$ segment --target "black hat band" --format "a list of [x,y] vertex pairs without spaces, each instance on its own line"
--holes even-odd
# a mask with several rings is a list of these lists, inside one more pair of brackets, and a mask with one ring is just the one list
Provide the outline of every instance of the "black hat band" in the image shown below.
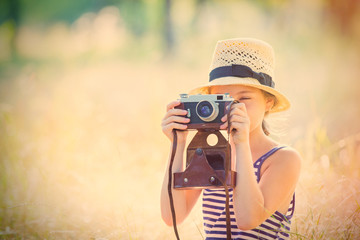
[[260,84],[270,87],[274,88],[276,84],[272,81],[272,77],[267,74],[261,72],[257,72],[253,71],[250,67],[243,65],[238,65],[234,64],[230,66],[225,66],[216,68],[211,71],[209,75],[209,82],[210,82],[218,78],[231,76],[243,78],[250,77],[258,80]]

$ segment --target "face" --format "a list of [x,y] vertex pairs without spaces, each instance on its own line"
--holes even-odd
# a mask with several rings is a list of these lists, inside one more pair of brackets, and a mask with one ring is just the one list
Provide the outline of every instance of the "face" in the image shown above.
[[229,93],[231,97],[245,104],[248,116],[250,120],[250,132],[256,129],[262,129],[262,122],[264,118],[266,112],[270,110],[274,103],[274,98],[266,97],[262,90],[256,88],[244,86],[233,86],[229,85],[227,86],[214,86],[210,88],[210,94],[220,94]]

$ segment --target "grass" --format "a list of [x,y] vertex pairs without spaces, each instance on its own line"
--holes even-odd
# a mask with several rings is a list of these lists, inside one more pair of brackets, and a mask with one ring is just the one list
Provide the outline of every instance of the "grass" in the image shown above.
[[[136,90],[143,100],[132,101],[131,105],[125,104],[119,95],[129,95],[123,90],[133,88],[118,80],[123,69],[117,70],[116,66],[122,66],[120,62],[111,67],[97,66],[96,70],[82,69],[71,72],[55,83],[39,84],[44,80],[38,79],[23,83],[21,78],[3,83],[7,87],[12,90],[7,99],[3,99],[1,111],[1,167],[0,238],[5,239],[167,239],[173,236],[172,229],[165,226],[160,219],[159,194],[168,148],[168,142],[162,134],[159,123],[164,112],[161,105],[174,96],[170,94],[166,98],[144,101],[148,97],[146,90]],[[360,183],[357,176],[359,168],[346,168],[344,173],[333,167],[331,162],[345,154],[339,150],[328,157],[329,165],[316,159],[304,159],[302,174],[297,190],[296,211],[291,234],[291,239],[359,239]],[[179,227],[180,235],[185,239],[202,239],[202,229],[201,210],[199,202],[189,219]],[[91,80],[90,75],[113,75],[115,78],[103,78],[101,83]],[[301,149],[305,140],[301,139],[296,144],[305,157],[313,149]],[[355,165],[359,155],[354,155],[355,159],[347,160],[351,166]],[[161,96],[161,92],[151,93],[155,96]],[[129,108],[136,108],[140,111],[133,111]],[[321,153],[312,153],[314,157]],[[139,74],[136,79],[144,77]],[[312,142],[317,145],[316,139]]]

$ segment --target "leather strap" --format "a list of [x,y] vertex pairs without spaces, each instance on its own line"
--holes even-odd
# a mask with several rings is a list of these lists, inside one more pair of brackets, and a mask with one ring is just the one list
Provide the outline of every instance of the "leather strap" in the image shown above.
[[[226,200],[226,216],[227,236],[227,240],[231,240],[231,222],[229,204],[229,194],[227,184],[226,185],[228,174],[231,169],[230,162],[227,158],[225,161],[225,184],[223,184],[225,188]],[[234,103],[238,103],[240,101],[235,100],[233,101],[232,101],[230,105],[227,113],[228,129],[227,128],[228,136],[228,140],[227,138],[228,144],[228,149],[230,146],[230,144],[229,140],[231,132],[230,131],[231,127],[230,120],[230,116],[231,108]],[[231,157],[231,151],[230,153],[230,159]]]
[[[216,178],[221,182],[224,187],[226,196],[226,202],[225,206],[226,216],[226,226],[227,240],[231,240],[231,219],[230,215],[229,196],[229,192],[227,184],[227,178],[229,173],[231,169],[230,163],[229,159],[225,159],[225,177],[224,181],[220,180],[222,179],[218,177]],[[227,146],[229,149],[230,145],[229,140],[231,132],[230,131],[231,127],[230,120],[230,114],[232,105],[239,102],[240,101],[235,100],[231,102],[227,111],[227,115],[228,127],[227,131],[228,133],[228,138],[227,140],[228,144]],[[230,152],[230,159],[231,157],[231,150]]]
[[176,151],[177,145],[177,134],[175,129],[173,129],[173,142],[171,158],[170,160],[168,174],[169,172],[168,187],[168,192],[170,204],[171,211],[172,215],[173,225],[174,230],[177,240],[180,240],[179,235],[177,230],[176,221],[176,216],[173,199],[172,192],[172,168]]

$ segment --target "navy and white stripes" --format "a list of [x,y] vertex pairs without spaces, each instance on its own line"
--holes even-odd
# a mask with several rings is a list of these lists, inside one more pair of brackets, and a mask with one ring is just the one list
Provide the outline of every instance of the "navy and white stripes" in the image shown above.
[[[284,215],[277,211],[260,225],[254,229],[245,231],[240,230],[237,226],[234,213],[233,204],[233,189],[229,188],[230,206],[230,211],[232,235],[232,239],[259,239],[263,240],[278,239],[288,239],[289,235],[291,220],[294,212],[295,200],[295,194],[293,198],[289,206],[287,213]],[[226,239],[226,218],[225,205],[226,197],[224,188],[219,188],[215,189],[204,189],[203,194],[203,201],[202,205],[204,226],[206,236],[206,240],[213,240]],[[260,179],[260,169],[264,161],[271,155],[283,147],[278,147],[271,150],[255,162],[254,165],[255,174],[258,182]]]

